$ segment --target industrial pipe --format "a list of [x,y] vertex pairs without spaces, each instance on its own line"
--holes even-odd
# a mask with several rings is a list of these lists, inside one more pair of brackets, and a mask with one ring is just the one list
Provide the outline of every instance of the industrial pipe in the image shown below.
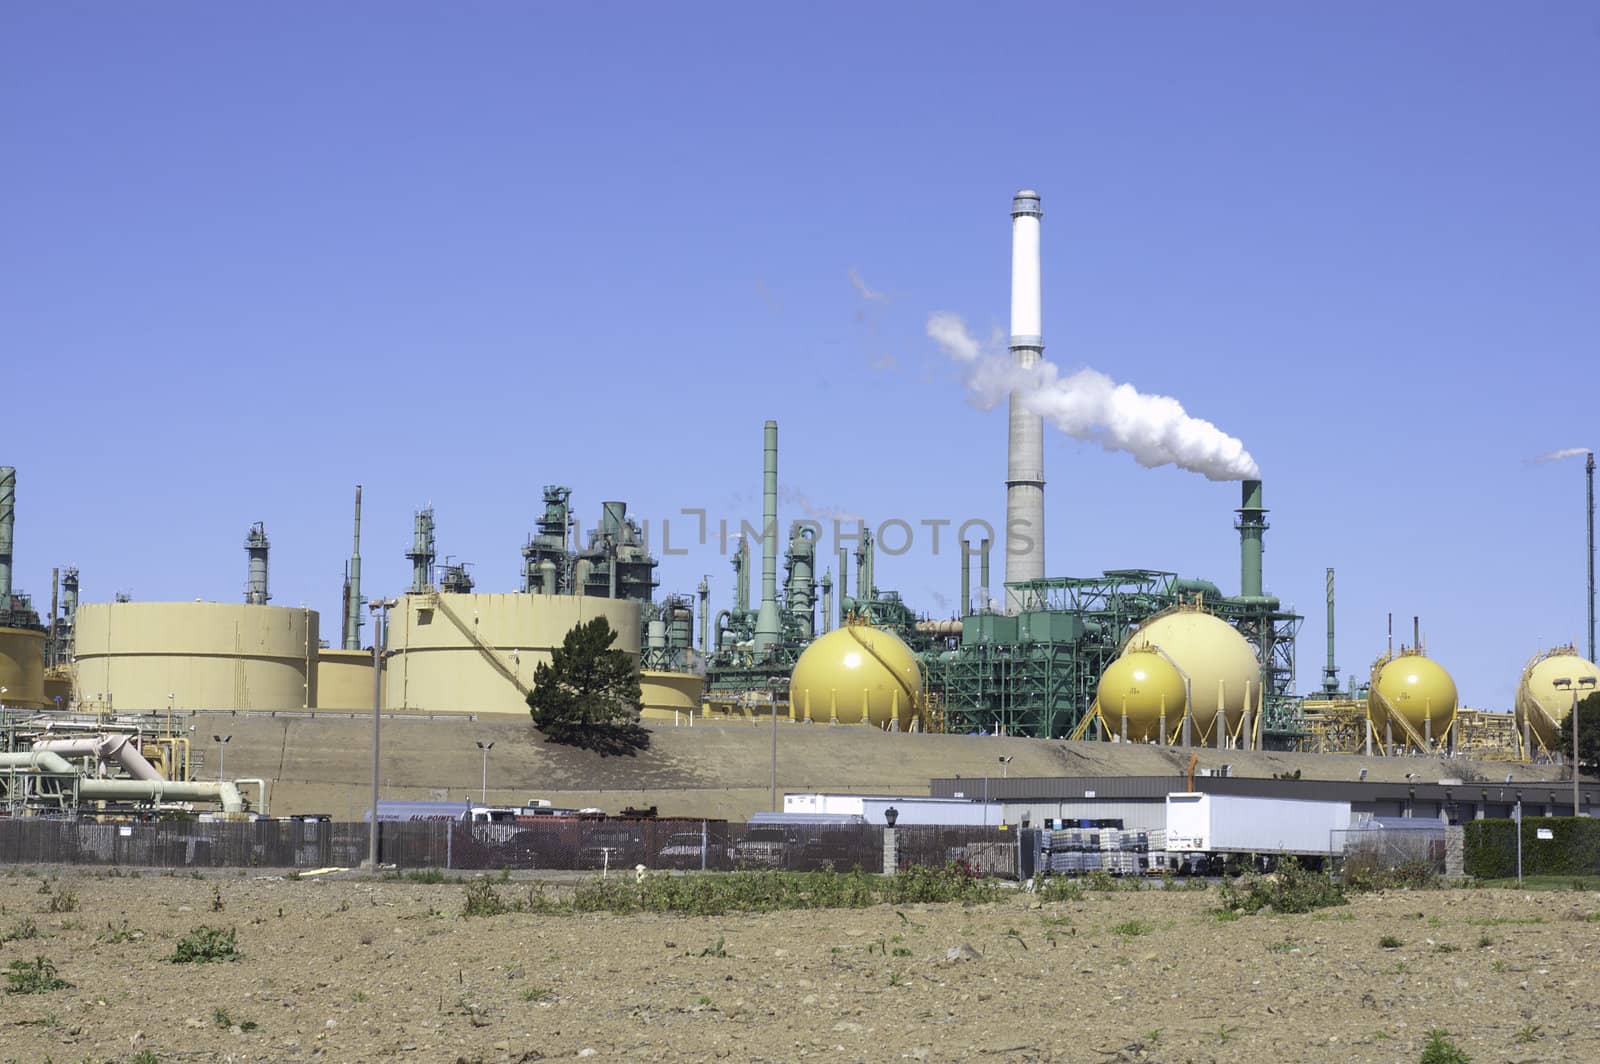
[[240,813],[244,811],[243,799],[236,786],[230,782],[179,782],[160,780],[99,780],[86,778],[79,781],[79,800],[146,800],[158,803],[166,800],[219,802],[226,813]]
[[29,769],[48,775],[77,777],[79,800],[149,800],[158,802],[167,799],[190,801],[215,801],[221,804],[225,812],[234,813],[244,812],[243,800],[236,786],[228,782],[177,782],[158,779],[119,780],[101,780],[86,778],[59,754],[52,750],[35,750],[26,752],[0,753],[0,768]]
[[10,611],[13,586],[13,564],[16,470],[13,466],[0,466],[0,611]]
[[93,756],[103,763],[115,762],[128,774],[140,780],[162,780],[163,776],[131,743],[131,736],[124,734],[106,734],[87,738],[45,740],[34,742],[33,750],[47,751],[66,757]]
[[0,768],[11,768],[37,771],[44,774],[67,776],[81,776],[80,772],[60,755],[51,751],[36,750],[0,753]]
[[777,604],[777,552],[778,425],[776,421],[768,420],[764,427],[762,596],[756,620],[754,639],[754,648],[758,655],[764,657],[768,647],[778,642],[781,637],[781,621]]
[[831,574],[826,571],[821,582],[822,594],[822,610],[821,631],[826,634],[832,626],[832,590],[833,586]]
[[[1042,416],[1029,410],[1023,396],[1015,390],[1010,395],[1006,511],[1007,543],[1005,577],[1007,584],[1042,579],[1045,568]],[[1038,192],[1023,189],[1014,196],[1011,212],[1012,224],[1011,352],[1014,365],[1026,371],[1040,361],[1043,353],[1040,265],[1040,225],[1042,211]],[[1034,604],[1008,588],[1007,612],[1016,613]]]

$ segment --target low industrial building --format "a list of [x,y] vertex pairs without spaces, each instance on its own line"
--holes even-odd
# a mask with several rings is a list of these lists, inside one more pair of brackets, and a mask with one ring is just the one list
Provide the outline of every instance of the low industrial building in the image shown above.
[[[1425,818],[1452,825],[1475,819],[1510,817],[1520,801],[1525,817],[1572,816],[1571,782],[1404,781],[1386,782],[1246,778],[1212,775],[1194,777],[1168,776],[989,778],[941,778],[930,781],[931,797],[981,802],[985,796],[1000,807],[1004,824],[1042,828],[1049,821],[1073,824],[1080,820],[1120,820],[1125,829],[1151,831],[1166,828],[1166,795],[1190,791],[1208,794],[1350,802],[1352,818]],[[1600,799],[1600,782],[1585,781],[1580,788],[1579,815],[1592,816]]]

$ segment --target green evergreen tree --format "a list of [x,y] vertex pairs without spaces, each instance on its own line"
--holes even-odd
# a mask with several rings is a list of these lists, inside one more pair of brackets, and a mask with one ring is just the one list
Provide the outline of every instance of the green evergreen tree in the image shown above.
[[[1600,690],[1579,700],[1577,704],[1579,756],[1583,771],[1592,774],[1600,771]],[[1560,730],[1559,752],[1569,753],[1572,749],[1572,715],[1570,712],[1562,722]]]
[[564,638],[562,646],[553,651],[551,662],[538,664],[527,702],[534,725],[551,741],[568,742],[582,739],[587,732],[637,724],[643,706],[637,664],[626,652],[612,647],[617,635],[605,617],[597,617],[572,628]]

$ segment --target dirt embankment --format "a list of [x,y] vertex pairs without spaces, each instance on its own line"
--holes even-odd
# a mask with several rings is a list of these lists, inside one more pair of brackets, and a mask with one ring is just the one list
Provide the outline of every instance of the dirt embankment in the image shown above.
[[[926,905],[717,917],[461,915],[464,887],[341,877],[294,880],[273,876],[97,878],[73,872],[49,881],[13,869],[0,879],[0,935],[36,932],[0,945],[0,967],[45,957],[72,988],[0,996],[0,1061],[128,1061],[145,1050],[161,1061],[499,1062],[567,1058],[663,1060],[989,1060],[1221,1062],[1390,1062],[1418,1060],[1429,1029],[1441,1028],[1477,1062],[1600,1061],[1600,1008],[1594,1000],[1600,895],[1483,890],[1372,895],[1318,914],[1217,919],[1215,891],[1090,894],[1081,902],[1041,905],[1025,894],[989,906]],[[241,959],[209,964],[171,964],[178,941],[201,925],[235,929]],[[77,898],[72,911],[48,912],[63,889]]]

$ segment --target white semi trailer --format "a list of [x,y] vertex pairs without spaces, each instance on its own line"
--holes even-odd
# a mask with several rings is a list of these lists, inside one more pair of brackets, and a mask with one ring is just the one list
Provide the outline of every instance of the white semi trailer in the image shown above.
[[1342,833],[1351,828],[1351,804],[1347,801],[1296,799],[1183,792],[1166,795],[1165,851],[1180,859],[1189,854],[1227,855],[1236,854],[1283,855],[1318,858],[1333,856],[1342,845]]

